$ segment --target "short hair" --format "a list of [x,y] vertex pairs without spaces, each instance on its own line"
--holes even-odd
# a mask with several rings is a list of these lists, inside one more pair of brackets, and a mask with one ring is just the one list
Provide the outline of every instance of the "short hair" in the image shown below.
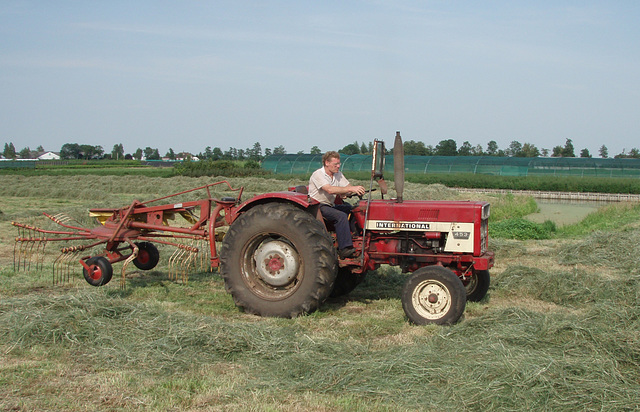
[[325,153],[322,158],[322,162],[323,166],[331,159],[335,158],[339,160],[340,159],[340,155],[338,152],[334,151],[329,151]]

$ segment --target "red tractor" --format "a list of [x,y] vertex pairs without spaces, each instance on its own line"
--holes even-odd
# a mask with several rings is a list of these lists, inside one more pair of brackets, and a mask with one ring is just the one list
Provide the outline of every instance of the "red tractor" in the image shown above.
[[[453,324],[462,316],[467,300],[478,301],[486,295],[490,283],[489,270],[493,265],[495,255],[488,250],[488,233],[489,203],[465,201],[419,201],[403,199],[404,173],[402,142],[397,132],[394,148],[394,171],[396,198],[383,199],[387,190],[382,174],[384,167],[384,142],[375,141],[370,188],[366,199],[358,199],[350,217],[354,227],[353,244],[359,252],[355,257],[339,260],[334,236],[319,214],[319,203],[308,196],[304,186],[282,192],[262,194],[241,202],[242,188],[236,197],[211,198],[209,187],[223,183],[219,182],[191,190],[205,189],[208,195],[204,200],[157,205],[151,204],[186,192],[144,202],[136,202],[121,209],[93,209],[89,211],[103,223],[93,230],[69,225],[64,219],[47,215],[53,220],[66,227],[69,231],[51,231],[13,222],[21,232],[16,241],[22,245],[17,249],[18,268],[32,258],[39,245],[51,240],[84,241],[81,245],[63,248],[60,260],[66,262],[79,261],[84,269],[85,279],[94,286],[106,284],[112,277],[112,264],[123,260],[122,276],[124,282],[126,266],[131,262],[142,271],[152,269],[158,263],[159,253],[154,243],[174,245],[180,250],[183,267],[189,267],[201,250],[192,242],[201,242],[210,254],[210,267],[219,267],[227,289],[238,307],[249,313],[264,316],[293,317],[315,311],[329,297],[347,294],[361,282],[367,273],[383,264],[398,266],[405,272],[412,272],[404,286],[401,299],[407,318],[417,324]],[[167,222],[177,214],[189,222],[187,226],[172,226]],[[379,183],[382,199],[371,200],[374,179]],[[100,247],[101,253],[83,256],[86,251]],[[229,226],[223,237],[216,229]]]
[[[320,216],[318,203],[308,197],[304,186],[295,188],[288,192],[264,194],[253,199],[236,210],[236,216],[221,245],[221,271],[228,291],[233,295],[236,305],[258,315],[290,317],[316,310],[326,298],[347,294],[362,281],[368,271],[377,269],[382,264],[400,266],[403,272],[413,272],[406,282],[402,294],[403,307],[408,319],[417,324],[450,324],[456,322],[464,312],[466,301],[479,301],[486,295],[490,283],[489,269],[493,266],[494,254],[488,250],[488,222],[490,206],[488,202],[448,201],[403,201],[404,169],[402,143],[398,132],[394,148],[394,173],[397,198],[391,199],[371,200],[371,186],[366,199],[360,199],[354,207],[350,218],[354,224],[353,244],[360,252],[359,256],[349,259],[337,259],[336,242]],[[382,175],[384,167],[384,143],[376,140],[374,147],[371,182],[378,179],[383,197],[387,190]]]

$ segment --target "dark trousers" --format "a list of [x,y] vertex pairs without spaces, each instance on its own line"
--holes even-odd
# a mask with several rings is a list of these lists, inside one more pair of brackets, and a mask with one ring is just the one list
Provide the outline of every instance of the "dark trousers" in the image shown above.
[[320,209],[323,218],[330,222],[334,225],[338,243],[338,248],[342,249],[353,246],[349,221],[348,220],[348,215],[351,210],[351,205],[347,204],[339,204],[334,206],[322,205]]

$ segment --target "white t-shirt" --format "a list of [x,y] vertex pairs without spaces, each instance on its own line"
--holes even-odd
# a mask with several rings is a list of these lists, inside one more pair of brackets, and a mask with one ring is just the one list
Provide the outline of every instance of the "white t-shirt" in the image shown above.
[[337,172],[333,176],[329,176],[325,171],[324,167],[317,170],[311,175],[309,183],[309,196],[323,204],[334,206],[336,195],[330,194],[321,188],[327,184],[332,186],[343,187],[349,186],[350,182],[344,176],[341,172]]

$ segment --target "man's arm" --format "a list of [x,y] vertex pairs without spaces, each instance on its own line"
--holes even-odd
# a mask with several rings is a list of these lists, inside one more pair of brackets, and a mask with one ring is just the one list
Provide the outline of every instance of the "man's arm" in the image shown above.
[[339,195],[343,196],[352,194],[356,194],[360,196],[365,195],[365,188],[362,186],[354,186],[350,185],[341,187],[339,186],[333,186],[329,184],[325,184],[321,189],[332,195]]

